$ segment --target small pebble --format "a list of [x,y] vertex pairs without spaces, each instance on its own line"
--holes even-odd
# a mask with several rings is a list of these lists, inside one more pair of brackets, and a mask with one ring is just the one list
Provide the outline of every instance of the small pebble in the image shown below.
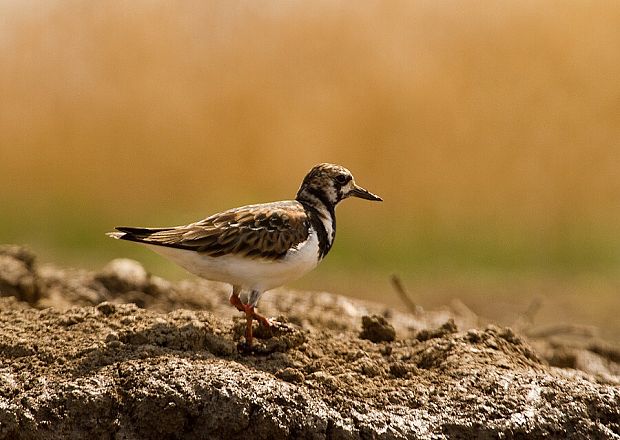
[[137,261],[129,259],[119,258],[111,261],[96,275],[96,279],[102,283],[110,292],[121,293],[132,291],[143,291],[149,286],[149,275],[142,265]]
[[116,309],[115,305],[108,302],[103,302],[96,306],[97,311],[102,314],[106,316],[108,316],[112,314],[116,311]]
[[362,316],[362,331],[360,334],[360,338],[369,340],[376,343],[386,341],[393,341],[395,338],[395,329],[384,317],[377,315],[370,316]]
[[288,382],[295,383],[303,383],[305,378],[302,372],[291,367],[287,367],[287,368],[280,370],[275,374],[278,378]]

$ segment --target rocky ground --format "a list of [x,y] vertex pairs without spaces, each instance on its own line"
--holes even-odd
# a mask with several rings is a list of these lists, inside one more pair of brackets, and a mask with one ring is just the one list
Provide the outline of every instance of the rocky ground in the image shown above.
[[273,291],[265,296],[260,310],[280,322],[271,335],[256,329],[260,337],[250,350],[243,342],[244,319],[227,303],[228,289],[218,284],[197,281],[173,283],[150,275],[136,262],[116,259],[97,273],[37,265],[32,254],[20,247],[0,247],[0,377],[0,438],[46,439],[85,438],[139,439],[144,438],[304,438],[321,439],[412,438],[429,439],[452,438],[620,438],[620,348],[609,342],[574,335],[557,329],[532,331],[525,316],[514,330],[488,325],[461,303],[432,312],[416,308],[405,314],[376,304],[315,292]]

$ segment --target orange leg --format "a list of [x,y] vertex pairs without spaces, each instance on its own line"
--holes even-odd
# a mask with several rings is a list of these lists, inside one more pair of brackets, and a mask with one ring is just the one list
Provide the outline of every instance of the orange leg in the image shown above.
[[229,300],[230,304],[237,308],[240,311],[245,311],[245,308],[239,296],[234,294],[230,296]]
[[270,322],[267,318],[262,315],[259,314],[253,310],[253,317],[264,327],[269,328],[271,327],[271,323]]
[[[254,319],[259,320],[260,325],[267,328],[271,327],[269,320],[256,312],[254,306],[250,304],[244,304],[239,296],[241,290],[241,286],[233,286],[233,290],[229,299],[230,304],[246,314],[246,329],[245,336],[247,345],[251,345],[253,340],[253,335],[252,324]],[[254,290],[252,293],[255,294]]]
[[246,331],[245,335],[247,344],[252,346],[253,338],[252,323],[255,318],[262,326],[269,328],[271,327],[269,320],[263,316],[254,311],[254,306],[247,304],[243,304],[243,307],[246,314]]
[[243,304],[238,294],[242,291],[240,286],[233,285],[233,290],[229,298],[229,300],[230,304],[237,308],[240,311],[245,311],[244,305]]

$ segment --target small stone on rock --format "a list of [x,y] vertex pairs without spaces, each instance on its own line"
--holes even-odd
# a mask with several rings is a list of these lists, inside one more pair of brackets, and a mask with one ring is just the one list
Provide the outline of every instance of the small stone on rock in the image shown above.
[[390,368],[390,372],[394,377],[399,378],[405,377],[407,375],[409,371],[406,364],[402,362],[396,362],[392,364],[391,364],[389,368]]
[[0,253],[0,296],[15,296],[18,300],[27,302],[31,304],[35,303],[39,298],[39,292],[36,274],[28,264],[16,256],[8,254]]
[[384,317],[377,315],[370,316],[362,316],[362,331],[360,334],[360,338],[369,340],[376,343],[386,341],[393,341],[395,338],[395,329]]
[[457,333],[458,329],[453,319],[450,319],[447,321],[437,329],[425,329],[421,330],[416,334],[415,338],[420,341],[425,341],[431,339],[440,338],[453,333]]
[[109,291],[123,293],[131,291],[143,291],[149,286],[149,275],[142,265],[138,262],[134,260],[121,258],[110,261],[101,271],[96,277]]
[[115,305],[108,302],[103,302],[96,306],[96,309],[102,314],[107,316],[112,314],[116,311],[116,307]]
[[304,382],[304,377],[303,373],[296,369],[289,367],[278,371],[274,374],[279,378],[285,381],[293,383],[300,383]]

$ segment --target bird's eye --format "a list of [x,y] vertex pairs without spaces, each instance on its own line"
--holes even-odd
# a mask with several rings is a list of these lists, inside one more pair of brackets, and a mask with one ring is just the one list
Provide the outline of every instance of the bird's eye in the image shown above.
[[342,184],[346,184],[348,180],[348,175],[344,174],[340,174],[335,177],[335,179],[338,183]]

